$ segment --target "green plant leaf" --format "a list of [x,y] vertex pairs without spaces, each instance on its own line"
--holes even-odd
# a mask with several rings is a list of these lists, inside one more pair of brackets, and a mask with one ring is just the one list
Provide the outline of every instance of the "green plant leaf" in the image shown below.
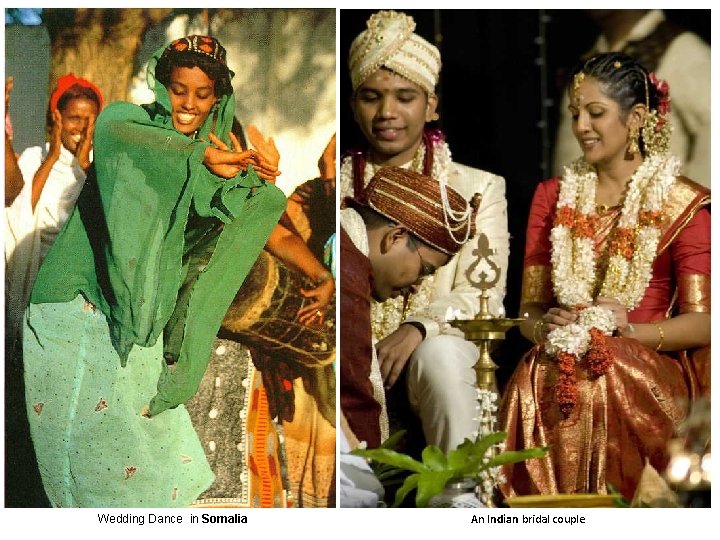
[[474,444],[470,439],[466,438],[457,448],[449,452],[447,460],[449,468],[453,470],[459,470],[466,466],[467,463],[470,459],[470,457]]
[[544,457],[547,453],[549,449],[548,447],[540,447],[513,451],[507,451],[491,458],[488,464],[484,465],[482,469],[498,466],[515,463],[529,459]]
[[416,473],[408,476],[402,486],[397,490],[393,506],[398,507],[403,501],[409,493],[411,491],[417,487],[420,476],[420,474]]
[[475,440],[466,439],[456,448],[446,455],[437,446],[429,445],[422,452],[422,463],[407,455],[391,449],[404,435],[405,431],[398,431],[386,441],[381,448],[352,450],[351,454],[369,459],[374,472],[385,487],[402,484],[395,493],[394,506],[399,506],[413,489],[417,490],[415,501],[417,507],[426,507],[432,497],[442,492],[448,482],[454,479],[460,480],[469,477],[476,477],[479,472],[488,468],[545,456],[549,448],[535,448],[501,453],[495,456],[487,455],[489,450],[506,439],[507,435],[503,432],[496,432]]
[[383,482],[388,479],[398,476],[402,474],[406,474],[409,472],[405,469],[397,468],[393,467],[383,471],[375,475],[379,481]]
[[417,488],[416,501],[416,507],[421,508],[426,507],[430,499],[434,496],[442,492],[446,484],[453,476],[452,471],[444,470],[446,471],[429,471],[420,475]]
[[505,440],[506,436],[505,432],[495,432],[474,441],[467,439],[455,450],[450,452],[448,462],[452,464],[452,468],[456,471],[456,475],[463,476],[472,476],[476,475],[478,471],[486,469],[489,465],[482,462],[490,457],[485,455],[491,447]]
[[406,430],[398,430],[389,436],[380,446],[380,448],[389,449],[395,449],[402,438],[405,436]]
[[502,442],[507,438],[507,434],[504,432],[495,432],[487,435],[473,443],[471,451],[471,454],[476,457],[484,457],[488,450],[493,446]]
[[438,471],[447,469],[448,462],[447,458],[442,450],[436,446],[432,445],[428,445],[422,452],[422,461],[425,466],[431,470]]
[[426,471],[427,467],[421,463],[407,455],[388,449],[376,448],[378,449],[356,449],[351,451],[351,454],[358,456],[367,458],[372,460],[419,473]]

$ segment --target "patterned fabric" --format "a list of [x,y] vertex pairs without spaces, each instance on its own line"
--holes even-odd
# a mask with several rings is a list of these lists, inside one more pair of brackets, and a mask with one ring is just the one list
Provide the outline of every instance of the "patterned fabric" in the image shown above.
[[[318,369],[301,369],[301,376],[293,380],[294,400],[294,415],[291,421],[282,421],[288,469],[288,477],[292,494],[297,506],[308,508],[322,508],[335,506],[335,451],[336,447],[335,410],[335,371],[332,365]],[[330,419],[323,409],[331,409],[333,415]],[[331,396],[327,389],[333,390]]]
[[[278,188],[261,180],[251,168],[229,180],[214,175],[203,165],[208,133],[215,123],[217,133],[226,137],[233,120],[234,96],[219,97],[217,114],[208,117],[194,140],[174,130],[168,90],[152,78],[156,102],[145,107],[122,102],[111,103],[98,117],[95,129],[94,166],[73,212],[40,269],[30,301],[36,303],[69,301],[80,292],[109,318],[110,335],[123,364],[133,346],[152,346],[171,320],[183,330],[183,339],[175,341],[173,350],[165,350],[175,361],[173,369],[164,371],[149,407],[153,416],[188,400],[195,393],[206,367],[213,340],[231,300],[259,254],[285,206],[285,198]],[[217,225],[223,225],[212,247],[212,256],[201,272],[187,264],[192,255],[184,249]],[[180,302],[176,299],[185,279],[195,270],[197,277]]]
[[247,348],[233,340],[217,338],[214,343],[210,362],[197,393],[186,405],[215,476],[215,482],[194,502],[192,506],[213,507],[285,507],[292,504],[288,494],[286,463],[282,441],[282,431],[271,418],[267,396],[263,387],[261,374],[255,368]]
[[[390,220],[405,227],[414,235],[436,249],[450,255],[457,253],[464,244],[463,240],[474,235],[474,222],[479,199],[473,198],[469,203],[451,186],[442,186],[431,177],[400,167],[385,167],[378,170],[365,188],[363,192],[347,202],[355,205],[366,206],[385,216]],[[444,208],[446,199],[449,209]]]
[[191,52],[205,55],[210,57],[227,67],[226,54],[226,50],[216,39],[208,36],[196,35],[191,35],[174,40],[164,50],[162,54],[163,57],[173,53],[180,53]]
[[[278,188],[261,180],[251,168],[229,180],[213,175],[203,164],[210,129],[226,139],[233,120],[234,95],[220,96],[216,112],[208,117],[194,139],[181,134],[173,126],[168,90],[152,76],[162,49],[156,52],[148,68],[149,81],[157,101],[142,107],[121,101],[108,105],[98,117],[95,128],[94,163],[77,204],[40,269],[28,308],[29,329],[24,332],[25,383],[32,437],[46,490],[54,506],[187,506],[212,484],[212,473],[183,404],[195,394],[205,372],[215,336],[229,304],[267,241],[285,206],[285,197]],[[104,316],[79,322],[73,307],[81,294]],[[89,403],[79,404],[78,399],[93,400],[102,416],[85,415]],[[49,413],[39,421],[37,406]],[[133,482],[118,483],[118,475]]]
[[24,337],[26,404],[31,433],[45,490],[52,505],[58,507],[186,507],[213,482],[213,475],[185,407],[181,405],[153,418],[141,415],[155,391],[156,382],[162,369],[162,342],[150,347],[134,347],[126,367],[121,366],[108,334],[106,317],[78,296],[72,302],[53,304],[30,304],[27,310]]
[[[506,387],[500,412],[500,430],[508,433],[507,450],[550,445],[551,449],[546,457],[507,467],[505,472],[508,482],[502,487],[505,495],[606,492],[610,484],[631,500],[647,460],[656,470],[663,470],[668,463],[667,442],[687,413],[688,401],[703,391],[709,392],[709,346],[697,350],[660,354],[631,338],[607,337],[606,344],[614,359],[610,368],[602,377],[589,377],[583,360],[576,370],[578,393],[576,406],[567,418],[561,413],[555,396],[558,365],[536,346],[524,356]],[[709,195],[706,189],[682,177],[675,184],[664,209],[661,240],[653,266],[652,279],[639,306],[628,314],[629,321],[636,324],[663,321],[676,311],[676,289],[684,296],[678,299],[681,310],[695,304],[697,287],[688,286],[687,281],[710,284],[710,232]],[[558,181],[553,179],[541,183],[536,190],[529,218],[525,259],[526,269],[550,265],[550,231],[557,201]],[[601,250],[619,210],[612,209],[602,216],[595,237],[597,248]],[[536,270],[525,274],[535,278],[534,290],[551,289],[550,273]],[[536,279],[541,276],[547,280],[544,287]]]

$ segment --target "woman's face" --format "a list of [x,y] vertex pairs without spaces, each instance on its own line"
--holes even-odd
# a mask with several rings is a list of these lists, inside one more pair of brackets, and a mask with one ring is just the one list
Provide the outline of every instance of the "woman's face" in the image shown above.
[[62,119],[62,123],[60,136],[63,146],[73,154],[77,152],[78,146],[82,137],[86,131],[90,122],[98,113],[98,107],[95,101],[84,97],[78,97],[68,101],[60,112]]
[[387,166],[404,164],[412,159],[421,143],[425,124],[432,119],[438,102],[435,97],[428,97],[427,93],[418,85],[391,71],[381,68],[370,76],[359,86],[354,94],[351,102],[356,122],[369,144],[375,161]]
[[170,79],[168,87],[172,110],[171,115],[174,128],[185,135],[191,135],[202,126],[217,100],[214,91],[214,82],[200,67],[172,67],[170,74]]
[[573,133],[579,143],[587,162],[593,165],[600,165],[612,163],[615,159],[625,159],[628,143],[629,125],[625,114],[621,111],[619,104],[603,92],[601,85],[597,79],[590,77],[586,77],[576,88],[571,88],[569,111],[572,116],[572,125]]

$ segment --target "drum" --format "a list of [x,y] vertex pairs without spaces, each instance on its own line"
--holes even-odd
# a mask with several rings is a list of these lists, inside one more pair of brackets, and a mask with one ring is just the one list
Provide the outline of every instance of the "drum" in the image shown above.
[[264,353],[309,367],[324,367],[335,360],[335,307],[334,302],[328,306],[323,324],[307,326],[298,321],[297,313],[305,305],[314,302],[300,295],[300,289],[310,289],[314,287],[300,274],[290,269],[264,249],[234,299],[222,323],[222,329],[234,339],[248,347],[261,349]]

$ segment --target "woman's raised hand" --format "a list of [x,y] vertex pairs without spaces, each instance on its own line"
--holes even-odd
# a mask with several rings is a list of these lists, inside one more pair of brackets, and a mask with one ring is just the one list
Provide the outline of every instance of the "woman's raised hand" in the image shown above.
[[58,160],[59,158],[62,146],[62,140],[61,136],[62,130],[62,123],[63,121],[61,112],[57,109],[54,109],[51,114],[52,120],[51,133],[50,131],[49,143],[48,158],[52,158],[53,162]]
[[246,129],[249,141],[266,160],[277,169],[279,166],[280,155],[278,150],[272,137],[265,138],[263,135],[255,125],[248,125]]
[[235,150],[232,149],[211,132],[208,139],[214,144],[206,149],[204,162],[210,171],[219,176],[226,178],[232,178],[242,170],[246,170],[249,164],[252,164],[258,175],[265,180],[274,184],[276,177],[280,174],[276,167],[266,160],[262,154],[255,150],[244,150],[234,134],[228,133]]
[[81,137],[76,152],[76,158],[83,170],[87,173],[91,164],[90,153],[92,149],[94,129],[96,119],[96,115],[91,115],[88,119],[87,124],[81,133]]

